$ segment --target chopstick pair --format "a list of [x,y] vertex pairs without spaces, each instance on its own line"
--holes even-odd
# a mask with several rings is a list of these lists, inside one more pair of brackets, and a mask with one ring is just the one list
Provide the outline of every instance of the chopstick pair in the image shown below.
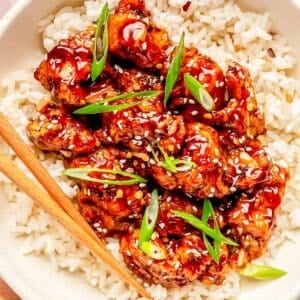
[[18,186],[22,190],[34,200],[40,206],[47,212],[54,217],[75,237],[91,251],[95,255],[100,258],[124,281],[136,289],[139,294],[148,299],[152,299],[148,293],[119,263],[105,247],[105,242],[99,238],[66,196],[54,179],[50,175],[40,162],[34,155],[30,147],[25,144],[21,138],[8,121],[4,115],[0,111],[0,134],[7,143],[15,152],[31,172],[42,185],[48,193],[43,190],[32,181],[9,159],[0,151],[0,171],[4,174]]

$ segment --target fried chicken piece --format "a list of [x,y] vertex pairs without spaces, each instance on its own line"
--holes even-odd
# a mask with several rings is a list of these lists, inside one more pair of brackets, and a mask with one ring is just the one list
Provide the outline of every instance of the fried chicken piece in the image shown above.
[[152,165],[152,174],[157,183],[164,188],[169,190],[180,189],[189,196],[193,196],[199,199],[202,199],[206,197],[214,197],[221,198],[229,193],[228,187],[224,184],[223,179],[224,168],[226,164],[222,149],[220,146],[218,134],[216,130],[209,126],[199,123],[194,122],[186,125],[186,130],[187,132],[185,142],[182,153],[178,158],[188,160],[194,162],[195,166],[185,171],[178,171],[175,173],[170,173],[159,164],[156,163]]
[[43,60],[34,74],[35,78],[40,81],[47,90],[51,91],[56,100],[66,105],[73,107],[79,107],[103,98],[117,94],[110,79],[111,75],[113,71],[107,63],[103,72],[100,76],[98,81],[94,83],[90,80],[90,74],[92,58],[92,52],[95,29],[94,27],[90,27],[65,40],[61,40],[58,45],[49,52],[45,60]]
[[255,92],[252,83],[249,71],[241,66],[237,62],[229,67],[226,76],[226,83],[228,87],[229,97],[230,100],[224,109],[214,111],[214,112],[205,114],[205,118],[206,118],[215,125],[224,127],[228,130],[233,131],[231,134],[235,133],[236,139],[245,137],[248,138],[253,138],[265,131],[264,117],[258,108],[255,96]]
[[109,17],[108,25],[109,39],[109,52],[119,57],[128,61],[133,61],[137,67],[144,68],[161,68],[167,56],[165,52],[169,45],[167,33],[163,30],[154,26],[149,19],[150,14],[145,7],[144,1],[140,0],[121,0],[116,9],[114,14]]
[[234,192],[237,190],[246,190],[251,188],[267,179],[269,168],[272,167],[272,163],[264,149],[262,147],[260,142],[256,140],[252,140],[248,139],[243,146],[237,147],[227,147],[226,151],[226,156],[227,164],[224,176],[224,182],[229,185],[232,192]]
[[163,195],[160,197],[159,202],[160,206],[159,211],[159,216],[157,221],[155,231],[163,238],[180,238],[185,237],[186,233],[190,233],[195,232],[195,228],[190,225],[185,221],[181,218],[177,217],[172,211],[173,210],[185,211],[196,216],[201,217],[202,207],[198,204],[193,202],[186,197],[178,194],[167,191],[165,191]]
[[149,257],[140,250],[138,244],[139,229],[123,236],[120,241],[120,251],[124,258],[126,265],[137,274],[149,282],[157,284],[161,284],[166,287],[171,287],[182,286],[199,278],[202,282],[221,284],[228,268],[227,260],[229,253],[228,249],[226,245],[222,245],[220,250],[221,254],[220,263],[218,264],[213,261],[206,248],[201,237],[202,233],[189,225],[185,221],[173,215],[172,210],[181,210],[198,215],[202,207],[198,207],[186,198],[180,198],[178,195],[166,193],[160,198],[160,210],[155,231],[151,239],[151,243],[161,248],[161,250],[167,257],[162,260],[156,260]]
[[[189,74],[195,77],[207,90],[215,101],[215,109],[218,110],[222,108],[226,104],[225,99],[225,93],[226,87],[225,80],[222,69],[218,65],[217,63],[210,58],[199,53],[197,49],[193,48],[185,48],[182,64],[177,82],[173,90],[169,101],[171,109],[178,110],[183,115],[186,122],[201,121],[206,120],[202,117],[206,112],[202,107],[193,97],[189,90],[185,87],[184,80],[184,74]],[[165,74],[168,70],[166,67]]]
[[227,233],[230,233],[235,239],[239,240],[240,245],[233,254],[231,258],[231,266],[236,269],[244,266],[250,261],[262,255],[266,251],[267,245],[275,219],[276,213],[276,209],[280,206],[282,197],[284,193],[286,182],[288,178],[288,174],[286,170],[276,165],[273,165],[269,172],[267,180],[263,183],[256,185],[254,189],[236,196],[234,202],[235,203],[234,207],[225,214],[226,223],[228,228]]
[[[81,180],[77,180],[81,190],[77,198],[80,210],[84,217],[99,235],[112,236],[128,230],[131,225],[142,217],[142,210],[148,203],[151,196],[148,192],[146,185],[144,183],[128,185],[110,185]],[[121,169],[121,170],[134,173],[134,171],[131,160],[126,159],[127,154],[113,147],[100,148],[87,156],[78,157],[74,159],[66,161],[66,165],[73,168],[92,167],[111,170]],[[88,175],[95,178],[105,180],[125,180],[130,179],[123,176],[106,173],[92,172]]]
[[[181,149],[185,136],[185,126],[182,117],[169,114],[165,112],[161,94],[155,97],[146,100],[140,104],[127,109],[102,114],[102,127],[95,134],[103,143],[110,144],[121,144],[127,147],[132,151],[139,152],[147,152],[146,147],[157,142],[169,153],[176,153]],[[160,79],[145,72],[134,69],[119,69],[117,79],[118,85],[122,91],[128,93],[142,90],[144,91],[149,90],[162,91],[163,87]],[[111,101],[111,104],[117,104],[135,102],[139,100],[135,98],[133,99]]]
[[[131,93],[151,90],[152,91],[159,91],[163,92],[164,88],[162,81],[159,77],[152,73],[133,68],[123,68],[116,64],[114,67],[114,76],[115,74],[114,80],[116,81],[118,88],[121,92]],[[163,111],[162,103],[160,104],[159,111]]]
[[38,118],[31,121],[27,126],[27,134],[29,138],[36,146],[42,150],[60,153],[67,157],[90,153],[98,143],[92,133],[88,130],[84,124],[74,119],[70,113],[63,107],[58,106],[52,102],[44,106],[41,110]]

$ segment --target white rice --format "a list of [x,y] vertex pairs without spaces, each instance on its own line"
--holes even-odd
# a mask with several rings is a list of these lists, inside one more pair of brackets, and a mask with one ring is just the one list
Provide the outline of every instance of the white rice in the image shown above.
[[[177,44],[183,29],[186,33],[186,45],[197,47],[200,51],[216,60],[225,71],[228,64],[236,60],[250,70],[256,89],[258,102],[265,112],[268,132],[263,139],[269,154],[277,163],[290,168],[291,178],[277,220],[277,226],[271,239],[269,253],[265,256],[268,260],[277,253],[275,249],[291,236],[291,232],[300,227],[300,188],[300,150],[300,114],[299,81],[286,75],[295,65],[295,60],[287,43],[283,37],[271,34],[271,22],[268,14],[258,14],[250,12],[243,12],[233,1],[217,0],[203,0],[193,1],[187,13],[182,10],[183,0],[146,0],[147,5],[157,25],[166,28],[172,41]],[[102,264],[89,254],[88,250],[71,237],[63,228],[39,208],[35,206],[31,200],[0,174],[0,193],[7,196],[7,200],[11,202],[13,230],[16,236],[26,237],[22,250],[24,254],[45,255],[56,270],[60,268],[70,272],[80,271],[90,284],[99,288],[99,292],[103,293],[107,299],[135,299],[138,295],[123,283]],[[24,130],[29,118],[33,117],[35,107],[40,100],[50,95],[33,78],[32,74],[39,61],[34,61],[31,69],[11,73],[1,82],[0,91],[1,97],[0,110],[9,116],[10,121],[26,142],[30,144]],[[65,38],[97,20],[99,13],[104,1],[98,1],[85,1],[82,7],[75,8],[67,7],[41,21],[38,25],[39,32],[43,34],[44,47],[48,52],[61,38]],[[168,290],[160,286],[151,286],[144,284],[155,299],[216,299],[235,298],[240,293],[239,276],[231,271],[222,286],[210,286],[197,282],[179,289]],[[73,182],[60,175],[63,168],[62,162],[51,156],[44,154],[33,147],[38,156],[69,197],[73,197],[76,193],[77,189]],[[0,140],[0,150],[11,157],[23,170],[24,167],[7,146]],[[108,247],[117,258],[121,260],[118,250],[118,241],[109,238]],[[269,47],[274,50],[276,57],[272,59],[268,54]],[[114,7],[118,0],[109,0],[110,7]]]

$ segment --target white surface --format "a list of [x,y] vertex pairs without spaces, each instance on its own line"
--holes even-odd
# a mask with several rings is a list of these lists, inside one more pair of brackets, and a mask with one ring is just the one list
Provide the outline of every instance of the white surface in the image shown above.
[[[51,265],[44,259],[31,256],[22,256],[20,252],[22,241],[14,239],[9,232],[9,205],[0,197],[0,274],[24,300],[66,300],[70,299],[74,300],[89,299],[87,300],[101,299],[101,296],[97,290],[87,285],[82,279],[75,275],[70,275],[62,271],[56,272],[51,269]],[[53,0],[49,1],[33,0],[22,0],[6,15],[0,26],[0,46],[1,50],[0,61],[0,79],[9,71],[22,67],[26,67],[26,62],[40,44],[39,36],[34,32],[38,20],[66,3],[74,5],[78,0]],[[279,280],[268,282],[243,282],[240,300],[270,300],[295,299],[297,294],[300,290],[299,278],[300,272],[300,233],[296,244],[288,244],[278,253],[278,265],[288,271],[288,275]],[[262,11],[270,10],[277,29],[288,37],[295,50],[296,54],[300,60],[300,36],[298,32],[300,23],[300,6],[299,1],[267,0],[242,0],[243,4]],[[18,49],[17,52],[11,49]]]

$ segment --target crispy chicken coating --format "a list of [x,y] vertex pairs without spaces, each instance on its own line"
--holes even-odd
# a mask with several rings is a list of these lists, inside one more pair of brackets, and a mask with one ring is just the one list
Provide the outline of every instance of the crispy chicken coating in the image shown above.
[[264,117],[258,108],[255,96],[255,92],[252,83],[250,75],[248,70],[237,63],[229,66],[226,76],[226,83],[228,87],[229,96],[230,100],[225,108],[221,110],[217,110],[204,116],[215,125],[224,127],[228,130],[234,132],[238,138],[244,137],[253,138],[265,131]]
[[235,251],[232,256],[231,265],[234,268],[240,268],[244,266],[250,261],[260,256],[265,253],[270,236],[274,223],[277,209],[281,203],[281,200],[285,189],[285,185],[288,178],[288,174],[286,170],[276,165],[275,165],[269,170],[268,178],[265,182],[258,185],[251,191],[242,193],[236,196],[233,208],[226,212],[225,217],[228,230],[235,239],[239,241],[240,246]]
[[169,45],[168,37],[165,31],[153,25],[149,19],[150,13],[146,10],[144,1],[138,0],[121,0],[118,5],[114,14],[109,17],[108,25],[109,37],[109,51],[114,54],[123,59],[134,62],[135,65],[141,68],[161,68],[167,56],[165,52]]
[[[217,63],[210,58],[199,53],[197,49],[193,48],[185,48],[179,76],[171,95],[170,104],[171,109],[179,110],[180,114],[183,114],[185,122],[204,121],[203,116],[206,112],[198,102],[193,97],[189,90],[185,87],[184,80],[184,74],[189,74],[195,77],[207,90],[215,101],[215,109],[218,110],[226,105],[225,96],[226,84],[222,69],[218,65]],[[168,69],[168,64],[166,64],[164,73],[166,73]]]
[[[102,114],[102,126],[100,130],[95,133],[100,140],[105,143],[121,144],[136,152],[145,152],[148,145],[157,142],[169,153],[177,153],[181,148],[184,141],[186,131],[182,116],[177,116],[166,113],[163,104],[162,95],[146,100],[142,103],[131,108]],[[127,93],[139,91],[151,90],[162,91],[163,88],[162,83],[158,77],[149,74],[145,72],[132,69],[121,69],[118,67],[118,74],[117,79],[118,85],[122,91]],[[126,100],[117,100],[112,103],[117,104],[128,102],[135,102],[139,99],[130,99]]]
[[123,236],[120,241],[120,251],[123,255],[126,265],[145,280],[168,287],[182,286],[196,279],[200,279],[201,281],[220,284],[223,280],[228,268],[226,262],[228,258],[229,252],[226,245],[222,245],[221,250],[220,264],[214,262],[208,253],[201,237],[202,233],[194,229],[179,218],[172,214],[171,210],[178,210],[185,211],[196,214],[199,210],[196,205],[192,204],[189,200],[167,193],[160,200],[161,205],[156,230],[152,235],[151,242],[155,245],[159,246],[165,254],[166,258],[162,260],[153,260],[139,249],[138,244],[139,229]]
[[202,199],[206,197],[215,197],[220,198],[229,193],[228,187],[224,184],[223,179],[224,168],[226,163],[222,150],[220,146],[218,134],[216,130],[209,126],[199,123],[194,122],[186,125],[187,134],[186,135],[185,144],[180,159],[187,159],[196,165],[187,171],[179,171],[175,173],[171,173],[158,164],[156,163],[152,165],[153,176],[157,183],[164,188],[169,190],[180,189],[189,196],[193,196],[199,199]]
[[[110,185],[82,180],[77,180],[81,191],[77,198],[80,210],[85,219],[89,222],[96,232],[100,235],[110,236],[118,234],[123,231],[126,232],[133,223],[141,218],[141,210],[148,204],[150,197],[146,186],[144,183],[129,185]],[[134,173],[131,160],[126,159],[127,154],[113,147],[109,147],[98,149],[89,155],[75,158],[71,160],[65,161],[68,167],[76,168],[97,167],[95,168],[114,170],[119,169]],[[123,176],[105,173],[92,172],[88,175],[98,179],[123,180],[129,179]]]
[[98,143],[93,135],[83,123],[74,119],[70,113],[63,107],[58,106],[53,103],[49,103],[41,109],[39,118],[31,120],[27,127],[27,133],[29,138],[36,146],[42,150],[59,153],[67,157],[90,153]]
[[46,59],[42,61],[40,65],[34,74],[35,78],[41,82],[44,87],[52,93],[56,100],[68,106],[75,107],[81,106],[109,96],[115,95],[116,92],[110,79],[112,70],[107,63],[104,71],[97,82],[92,83],[90,79],[90,71],[91,67],[93,42],[95,31],[95,27],[90,27],[85,30],[68,39],[60,41],[58,45],[51,50],[47,55]]
[[239,147],[236,147],[233,145],[226,147],[226,159],[227,163],[224,178],[224,182],[229,185],[232,192],[234,192],[237,190],[245,190],[249,189],[262,182],[266,180],[268,175],[269,169],[272,165],[272,164],[267,154],[259,141],[247,139],[244,145]]

